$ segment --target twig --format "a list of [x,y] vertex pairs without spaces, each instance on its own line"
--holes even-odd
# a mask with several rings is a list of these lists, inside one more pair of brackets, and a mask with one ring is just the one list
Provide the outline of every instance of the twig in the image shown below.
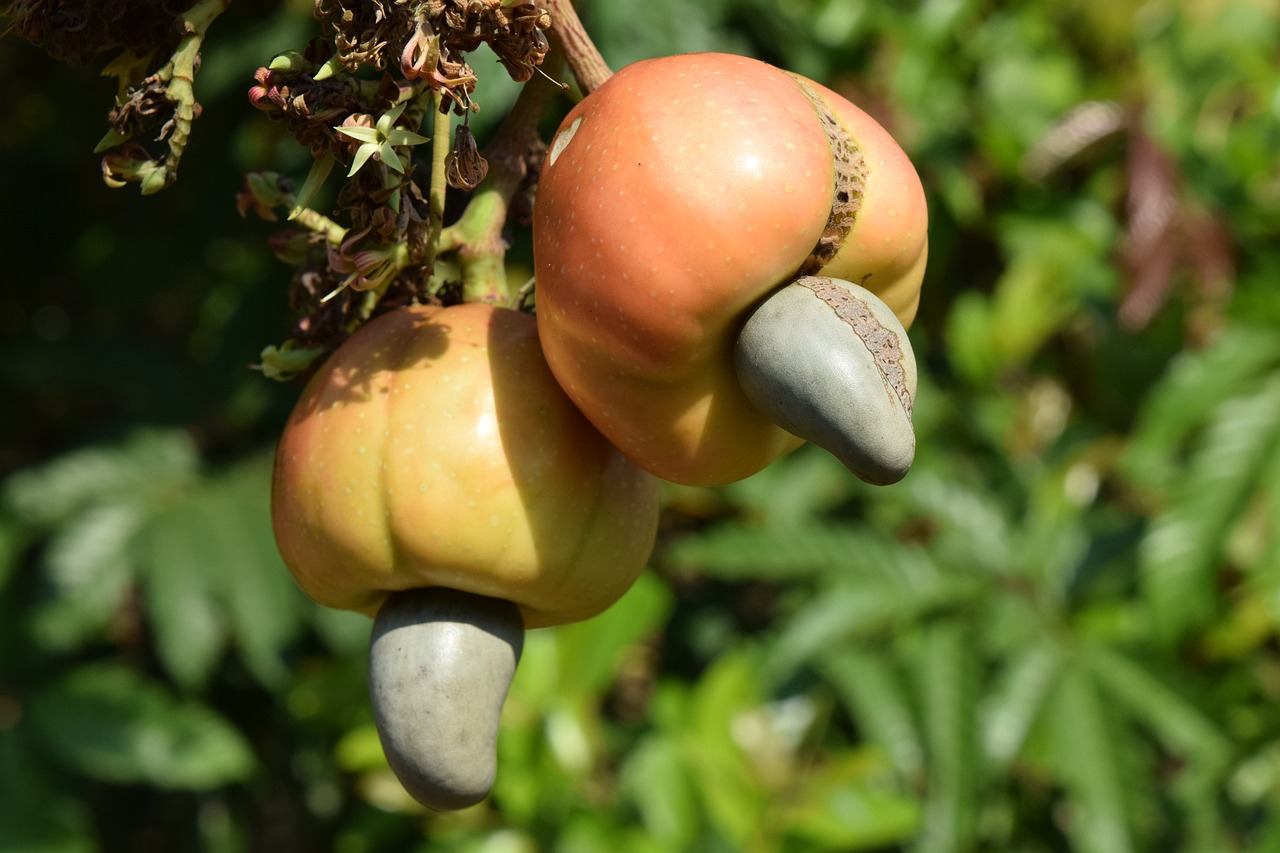
[[567,63],[584,95],[594,91],[612,75],[612,71],[585,29],[571,0],[542,0],[552,19],[551,36],[559,45]]

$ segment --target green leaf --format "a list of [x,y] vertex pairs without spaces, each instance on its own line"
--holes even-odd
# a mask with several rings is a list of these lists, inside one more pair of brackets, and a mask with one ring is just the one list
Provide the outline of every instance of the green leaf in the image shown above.
[[188,498],[162,512],[152,523],[139,550],[144,570],[142,577],[147,603],[147,615],[154,633],[157,654],[171,676],[185,688],[200,688],[206,684],[224,649],[226,642],[225,618],[213,592],[221,567],[208,547],[203,514],[198,511],[197,502]]
[[666,586],[653,575],[643,574],[623,597],[603,613],[591,619],[557,628],[561,678],[559,688],[561,699],[579,695],[588,700],[605,692],[611,684],[618,669],[625,664],[628,649],[659,630],[669,614],[672,604],[672,595]]
[[1073,820],[1068,830],[1073,849],[1085,853],[1128,853],[1135,849],[1127,814],[1127,789],[1131,783],[1121,775],[1119,760],[1120,743],[1112,731],[1105,703],[1088,671],[1074,662],[1064,670],[1053,696],[1052,707],[1053,766],[1075,808]]
[[36,640],[44,649],[65,651],[79,647],[102,632],[117,612],[133,579],[134,567],[129,555],[130,546],[145,521],[145,510],[134,503],[104,503],[87,509],[71,517],[57,528],[47,544],[43,559],[44,578],[49,585],[48,598],[37,605],[31,615],[31,627]]
[[754,650],[741,649],[721,657],[698,681],[691,692],[679,732],[681,750],[686,757],[695,789],[700,792],[704,810],[711,823],[739,848],[758,833],[769,799],[748,757],[749,751],[764,744],[744,744],[733,734],[741,729],[741,717],[760,708],[764,701],[764,688],[760,680],[759,664]]
[[643,825],[648,834],[667,845],[667,849],[684,850],[693,849],[700,827],[698,798],[689,778],[684,756],[676,743],[664,736],[650,735],[630,750],[619,773],[620,792],[636,807]]
[[115,665],[90,665],[75,670],[36,695],[30,704],[31,724],[44,750],[68,768],[101,781],[126,784],[148,784],[163,788],[205,790],[247,779],[254,769],[255,760],[249,746],[240,733],[211,709],[193,702],[178,702],[155,683],[146,681],[134,671]]
[[0,512],[0,589],[3,589],[18,566],[22,550],[25,544],[25,539],[22,528],[16,520]]
[[811,522],[805,525],[779,529],[743,524],[719,524],[702,533],[676,540],[665,556],[677,568],[694,569],[725,580],[761,579],[778,581],[797,579],[825,573],[841,574],[862,571],[863,566],[875,565],[875,557],[885,550],[885,544],[876,536],[856,527]]
[[268,458],[251,459],[212,481],[199,499],[205,523],[205,550],[216,559],[219,597],[225,609],[232,634],[244,662],[259,681],[269,687],[279,686],[290,677],[284,653],[301,631],[306,600],[278,554],[270,521],[270,466]]
[[1012,528],[1010,510],[1003,506],[983,485],[968,482],[966,477],[949,470],[933,468],[914,472],[894,488],[913,510],[927,518],[937,529],[932,535],[929,552],[939,565],[967,573],[980,566],[986,571],[1009,571],[1019,566],[1015,546],[1017,539]]
[[156,518],[140,551],[150,608],[149,615],[156,632],[160,657],[176,680],[190,688],[204,685],[216,665],[228,634],[251,672],[264,686],[277,687],[289,677],[284,652],[301,631],[305,600],[279,557],[270,523],[269,464],[258,457],[205,481]]
[[923,828],[915,849],[919,851],[962,851],[972,849],[978,828],[979,790],[982,775],[976,718],[977,671],[971,632],[959,620],[946,620],[926,626],[915,664],[918,671],[928,774]]
[[34,754],[20,728],[0,728],[0,816],[0,850],[16,853],[93,853],[99,849],[93,839],[90,817],[86,805],[61,791],[39,756]]
[[924,748],[918,722],[912,709],[907,686],[884,652],[849,648],[831,649],[821,660],[819,669],[830,682],[868,740],[884,750],[897,772],[906,780],[915,780],[924,768]]
[[1143,402],[1139,420],[1124,454],[1122,465],[1127,475],[1146,487],[1163,490],[1173,485],[1181,473],[1184,445],[1203,425],[1208,414],[1230,399],[1256,388],[1258,379],[1272,372],[1280,362],[1280,335],[1273,329],[1237,324],[1221,336],[1207,349],[1182,353],[1173,362],[1167,374]]
[[949,596],[944,589],[915,591],[883,584],[866,583],[861,585],[843,584],[819,592],[788,620],[768,652],[766,669],[773,674],[786,673],[833,648],[848,648],[855,640],[889,634],[896,628],[913,622],[931,610],[944,604]]
[[820,765],[807,772],[799,794],[794,796],[796,802],[785,810],[788,837],[800,841],[802,846],[783,849],[846,851],[888,849],[892,846],[909,843],[920,830],[920,809],[918,799],[907,792],[895,789],[884,782],[882,758],[867,749],[826,755]]
[[119,504],[134,498],[145,499],[161,491],[192,479],[199,468],[199,458],[190,437],[185,432],[140,430],[118,444],[92,446],[65,454],[42,466],[17,472],[3,486],[0,498],[11,507],[20,520],[33,525],[54,526],[89,504],[100,502]]
[[1126,707],[1130,714],[1154,731],[1167,750],[1187,760],[1204,765],[1214,773],[1225,771],[1233,751],[1231,743],[1218,723],[1142,664],[1114,647],[1098,645],[1088,648],[1084,660],[1100,687]]
[[1186,762],[1186,766],[1168,787],[1187,815],[1189,849],[1212,849],[1222,843],[1222,814],[1218,794],[1223,789],[1235,748],[1221,727],[1204,712],[1137,661],[1115,648],[1096,645],[1087,651],[1086,661],[1100,688],[1121,703],[1134,718],[1150,729],[1168,752]]
[[303,183],[296,196],[294,204],[288,215],[288,220],[293,220],[312,203],[327,179],[335,163],[335,159],[332,153],[327,153],[314,160]]
[[994,769],[1004,771],[1014,762],[1052,694],[1063,663],[1063,655],[1057,643],[1049,639],[1043,639],[1015,654],[982,703],[983,738],[984,750]]
[[912,551],[863,527],[810,520],[808,524],[775,528],[744,524],[718,524],[706,532],[676,540],[667,553],[667,561],[677,569],[694,570],[726,580],[795,580],[823,574],[842,575],[907,573],[909,579],[933,573],[922,552]]
[[1239,513],[1280,444],[1280,376],[1276,376],[1250,394],[1233,397],[1217,407],[1174,497],[1172,505],[1157,518],[1139,548],[1139,563],[1144,593],[1160,635],[1170,641],[1208,617],[1215,610],[1215,578],[1221,546],[1233,527]]

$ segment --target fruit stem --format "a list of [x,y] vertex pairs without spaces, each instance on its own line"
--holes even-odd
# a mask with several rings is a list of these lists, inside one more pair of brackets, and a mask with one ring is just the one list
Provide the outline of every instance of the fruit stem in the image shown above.
[[589,94],[606,81],[613,73],[584,27],[571,0],[544,0],[544,6],[552,18],[551,34],[555,42],[559,44],[565,58],[584,95]]
[[[476,190],[460,218],[441,231],[437,253],[455,252],[462,272],[464,301],[509,304],[513,297],[505,272],[506,243],[502,233],[507,220],[511,201],[529,173],[529,159],[540,144],[537,125],[553,99],[562,89],[551,77],[538,75],[524,84],[514,104],[485,153],[490,165],[488,173]],[[543,67],[553,76],[560,68],[559,51],[553,51]]]
[[432,100],[433,112],[431,176],[428,194],[428,237],[425,249],[424,266],[428,270],[432,269],[441,246],[444,227],[443,220],[445,211],[447,186],[446,177],[446,165],[451,146],[450,135],[452,120],[451,111],[441,111],[443,93],[436,92]]

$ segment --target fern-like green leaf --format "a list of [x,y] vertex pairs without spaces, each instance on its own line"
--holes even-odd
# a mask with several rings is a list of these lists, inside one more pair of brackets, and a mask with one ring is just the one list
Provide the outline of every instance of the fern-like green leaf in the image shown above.
[[1067,830],[1072,849],[1081,853],[1131,853],[1134,849],[1127,804],[1128,781],[1124,779],[1120,768],[1118,739],[1112,729],[1105,702],[1088,670],[1073,660],[1062,674],[1049,706],[1052,710],[1053,767],[1074,806],[1072,820]]
[[1041,716],[1055,685],[1063,663],[1063,656],[1059,645],[1051,638],[1043,638],[1014,655],[982,703],[982,723],[984,752],[994,769],[1004,770],[1017,758],[1031,730]]
[[43,572],[47,595],[31,613],[31,628],[38,642],[47,649],[65,651],[76,648],[105,630],[120,605],[133,579],[134,566],[128,554],[131,544],[146,521],[147,509],[135,503],[120,502],[94,505],[66,518],[52,533],[44,551]]
[[740,524],[721,524],[703,533],[679,539],[667,552],[666,558],[676,569],[694,569],[715,577],[728,580],[761,579],[775,581],[802,579],[831,572],[855,572],[875,563],[884,551],[884,543],[876,536],[861,528],[830,523],[778,529]]
[[33,526],[50,527],[58,524],[85,507],[101,502],[124,503],[136,498],[145,498],[194,478],[199,466],[199,459],[191,439],[185,432],[140,430],[118,444],[90,446],[61,456],[45,465],[21,471],[10,477],[0,490],[0,499],[9,506],[20,521]]
[[1155,733],[1164,748],[1186,764],[1170,792],[1180,801],[1187,818],[1188,831],[1194,841],[1187,849],[1212,850],[1222,843],[1222,816],[1217,794],[1223,787],[1233,751],[1232,743],[1220,726],[1190,701],[1140,663],[1114,647],[1098,645],[1089,649],[1085,659],[1100,688],[1122,705],[1133,718]]
[[1016,564],[1011,514],[997,499],[982,488],[965,482],[959,472],[943,470],[927,470],[913,473],[895,488],[904,492],[916,512],[928,518],[936,528],[929,549],[940,564],[968,573],[976,569],[991,571],[1006,571]]
[[1112,646],[1097,645],[1089,649],[1085,659],[1099,686],[1118,701],[1137,719],[1154,731],[1166,749],[1184,759],[1211,767],[1215,771],[1224,771],[1232,753],[1231,743],[1220,726],[1190,701],[1137,661]]
[[1280,376],[1275,376],[1248,395],[1235,396],[1218,406],[1183,479],[1178,484],[1172,505],[1155,522],[1139,548],[1139,561],[1145,597],[1151,609],[1156,627],[1163,637],[1171,641],[1213,613],[1215,597],[1214,578],[1219,552],[1241,508],[1280,446]]
[[978,668],[972,634],[960,620],[939,620],[927,626],[917,650],[916,667],[920,681],[920,695],[929,777],[922,833],[915,849],[921,853],[971,850],[977,834],[980,802],[979,791],[982,779],[981,757],[975,711]]
[[1206,350],[1182,353],[1173,363],[1167,375],[1146,399],[1136,428],[1127,447],[1122,465],[1128,476],[1149,489],[1164,490],[1176,481],[1181,469],[1180,460],[1184,443],[1203,425],[1206,414],[1231,398],[1248,392],[1257,386],[1259,378],[1274,372],[1280,364],[1280,337],[1274,329],[1237,325]]
[[898,773],[907,780],[916,780],[924,769],[924,748],[918,722],[913,712],[907,684],[882,650],[838,649],[825,654],[819,664],[820,670],[834,688],[842,703],[851,713],[856,723],[870,741],[884,750]]

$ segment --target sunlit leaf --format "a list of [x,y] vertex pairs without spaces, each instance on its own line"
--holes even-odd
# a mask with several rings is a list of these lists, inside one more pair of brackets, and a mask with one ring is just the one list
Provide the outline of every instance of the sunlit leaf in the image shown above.
[[1020,651],[1008,663],[982,704],[983,750],[995,769],[1005,769],[1016,759],[1030,731],[1044,712],[1044,707],[1053,690],[1064,657],[1055,642],[1045,639]]
[[1214,612],[1214,579],[1220,549],[1241,507],[1280,445],[1280,378],[1273,378],[1252,393],[1233,398],[1217,407],[1174,497],[1172,505],[1156,519],[1139,552],[1144,592],[1161,635],[1171,639]]
[[697,796],[692,787],[685,758],[674,741],[664,737],[651,735],[631,750],[620,772],[619,783],[624,796],[635,805],[647,833],[674,849],[692,849],[701,825]]
[[860,730],[864,732],[867,739],[885,751],[897,772],[906,779],[915,780],[924,767],[924,748],[917,718],[913,712],[907,684],[882,651],[849,648],[829,651],[821,660],[820,671],[831,682],[844,705],[848,708]]
[[1207,416],[1221,404],[1256,387],[1257,379],[1273,371],[1280,362],[1280,333],[1273,329],[1240,324],[1205,350],[1184,353],[1175,360],[1166,376],[1143,402],[1139,422],[1126,449],[1123,462],[1125,473],[1145,487],[1156,489],[1168,489],[1182,472],[1181,456],[1189,439],[1205,423]]
[[641,576],[628,592],[604,613],[587,621],[557,628],[562,677],[560,691],[562,697],[580,694],[586,696],[598,695],[607,689],[619,667],[625,663],[627,649],[657,631],[669,613],[672,603],[671,593],[656,577],[647,574]]
[[56,529],[46,546],[44,576],[49,586],[48,597],[38,605],[31,615],[32,630],[38,642],[48,649],[66,650],[78,647],[104,630],[120,606],[132,580],[134,567],[129,556],[130,545],[145,521],[145,509],[132,503],[106,503],[91,507],[71,517]]
[[1064,670],[1051,701],[1054,767],[1074,807],[1069,824],[1064,827],[1074,849],[1083,853],[1126,853],[1135,849],[1127,812],[1129,781],[1122,776],[1118,755],[1119,745],[1108,716],[1105,703],[1089,673],[1079,666],[1071,665]]
[[791,828],[789,835],[799,840],[804,850],[830,850],[835,851],[882,850],[894,844],[905,844],[914,839],[919,829],[920,811],[918,802],[914,796],[884,783],[882,760],[866,749],[830,755],[822,764],[806,775],[798,801],[787,808],[786,819]]
[[188,481],[198,469],[198,457],[190,437],[183,432],[139,430],[121,444],[92,446],[60,456],[43,466],[20,471],[7,480],[0,495],[20,519],[32,524],[54,525],[79,509],[99,501],[119,504],[141,495],[149,495],[172,484]]
[[977,832],[980,802],[979,789],[983,776],[975,707],[977,692],[977,667],[971,633],[957,620],[940,621],[925,626],[915,661],[918,679],[928,781],[925,799],[922,831],[915,849],[919,851],[961,851],[970,849]]

